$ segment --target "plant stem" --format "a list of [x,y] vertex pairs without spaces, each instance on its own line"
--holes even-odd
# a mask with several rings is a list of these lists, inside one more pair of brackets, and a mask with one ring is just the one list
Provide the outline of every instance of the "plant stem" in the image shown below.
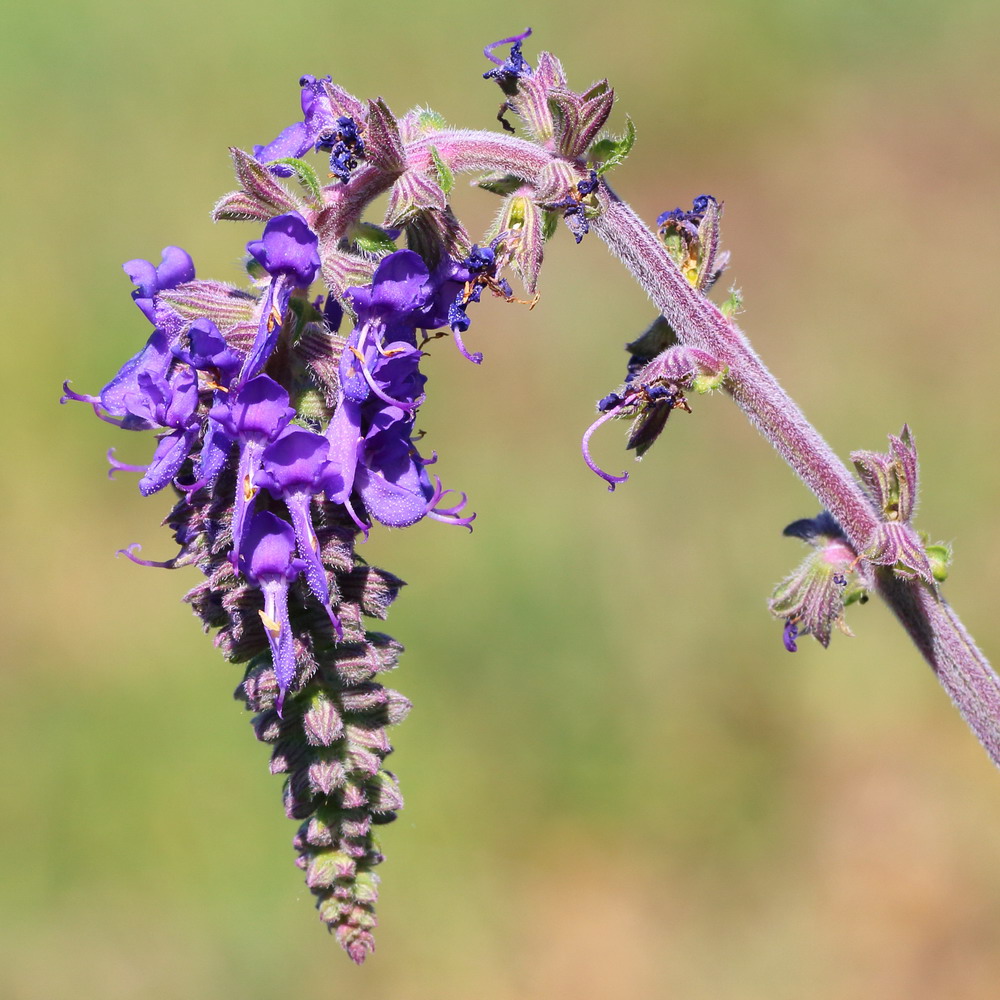
[[[878,523],[877,514],[857,482],[762,362],[736,325],[683,277],[666,250],[629,207],[606,187],[603,192],[602,214],[591,226],[631,271],[683,342],[710,352],[730,368],[725,388],[751,421],[836,518],[858,552],[863,551]],[[1000,680],[945,599],[920,580],[902,580],[886,569],[874,573],[876,590],[893,611],[929,664],[966,722],[996,765],[1000,767]]]
[[[591,226],[637,279],[683,343],[709,352],[730,368],[725,388],[751,421],[840,523],[858,553],[865,549],[880,519],[857,481],[774,378],[736,325],[682,276],[661,242],[605,183],[599,190],[601,212]],[[873,586],[893,611],[930,665],[965,721],[996,764],[1000,767],[1000,680],[943,597],[920,580],[901,580],[890,571],[872,567]],[[410,145],[405,152],[408,166],[427,170],[432,145],[452,170],[501,170],[531,182],[554,157],[550,152],[521,139],[483,131],[441,130]]]

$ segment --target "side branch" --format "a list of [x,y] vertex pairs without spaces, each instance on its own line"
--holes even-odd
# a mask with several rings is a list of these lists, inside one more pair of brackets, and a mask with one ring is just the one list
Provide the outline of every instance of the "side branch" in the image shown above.
[[[873,507],[849,471],[774,378],[737,327],[719,309],[686,281],[664,248],[631,209],[606,188],[602,192],[602,213],[591,225],[636,278],[684,343],[710,352],[730,367],[726,388],[750,420],[837,519],[858,551],[863,551],[880,520]],[[920,650],[966,722],[996,764],[1000,767],[1000,681],[946,600],[921,581],[898,579],[889,569],[874,573],[876,588]]]

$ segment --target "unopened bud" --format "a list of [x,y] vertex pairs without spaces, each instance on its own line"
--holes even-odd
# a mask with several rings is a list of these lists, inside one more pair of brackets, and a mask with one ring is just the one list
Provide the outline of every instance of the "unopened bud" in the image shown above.
[[302,726],[309,744],[315,746],[331,746],[343,733],[343,724],[335,703],[324,690],[316,690],[309,698],[308,705],[302,717]]

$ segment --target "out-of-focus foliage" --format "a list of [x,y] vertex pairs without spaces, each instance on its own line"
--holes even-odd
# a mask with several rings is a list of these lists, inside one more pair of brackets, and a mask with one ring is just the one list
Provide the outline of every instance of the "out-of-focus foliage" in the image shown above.
[[[877,446],[906,420],[919,440],[924,494],[916,525],[956,547],[946,591],[988,654],[1000,655],[994,585],[1000,544],[997,412],[990,380],[1000,361],[992,299],[997,266],[1000,132],[993,95],[1000,10],[984,0],[944,4],[765,0],[484,7],[442,0],[412,6],[222,3],[54,2],[6,10],[0,39],[5,200],[0,289],[6,333],[3,509],[4,779],[0,793],[0,993],[12,1000],[267,997],[295,994],[493,999],[533,997],[852,998],[994,997],[1000,972],[1000,780],[889,615],[871,603],[851,619],[856,636],[786,654],[765,599],[801,553],[780,529],[817,506],[723,397],[699,398],[613,496],[585,468],[576,448],[597,399],[621,381],[626,343],[650,321],[648,304],[592,234],[579,248],[562,232],[550,248],[534,312],[492,301],[477,312],[473,343],[487,362],[473,369],[447,343],[434,344],[423,429],[480,514],[473,537],[433,524],[372,534],[371,557],[410,581],[389,624],[409,650],[392,682],[416,703],[393,758],[409,803],[386,837],[379,951],[363,972],[348,967],[303,902],[275,780],[230,693],[237,682],[178,599],[193,580],[112,559],[115,548],[139,540],[153,559],[171,548],[155,524],[167,501],[140,499],[128,477],[106,481],[102,452],[113,443],[125,461],[150,449],[56,400],[62,378],[94,392],[146,335],[119,263],[177,243],[193,253],[201,275],[235,279],[252,226],[208,223],[210,205],[231,186],[227,146],[265,142],[296,117],[300,73],[329,73],[358,95],[382,95],[396,111],[421,102],[462,126],[495,125],[496,89],[482,81],[481,45],[532,23],[528,53],[553,48],[578,86],[607,74],[620,97],[611,125],[634,119],[639,140],[612,182],[648,219],[705,191],[727,202],[722,231],[747,305],[740,322],[839,453]],[[488,194],[459,195],[484,229],[495,206]],[[626,457],[613,429],[595,447],[614,466]]]

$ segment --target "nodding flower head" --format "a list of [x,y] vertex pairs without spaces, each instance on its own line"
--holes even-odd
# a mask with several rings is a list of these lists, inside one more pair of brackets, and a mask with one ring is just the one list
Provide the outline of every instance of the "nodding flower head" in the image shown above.
[[801,519],[790,524],[782,531],[785,536],[798,538],[810,545],[811,550],[797,570],[776,587],[769,602],[770,613],[784,622],[782,638],[785,648],[790,652],[797,652],[796,638],[812,634],[825,648],[829,643],[833,625],[848,635],[852,635],[844,620],[844,607],[855,602],[864,603],[867,599],[867,589],[858,570],[858,556],[838,523],[829,512],[824,510],[814,518]]

